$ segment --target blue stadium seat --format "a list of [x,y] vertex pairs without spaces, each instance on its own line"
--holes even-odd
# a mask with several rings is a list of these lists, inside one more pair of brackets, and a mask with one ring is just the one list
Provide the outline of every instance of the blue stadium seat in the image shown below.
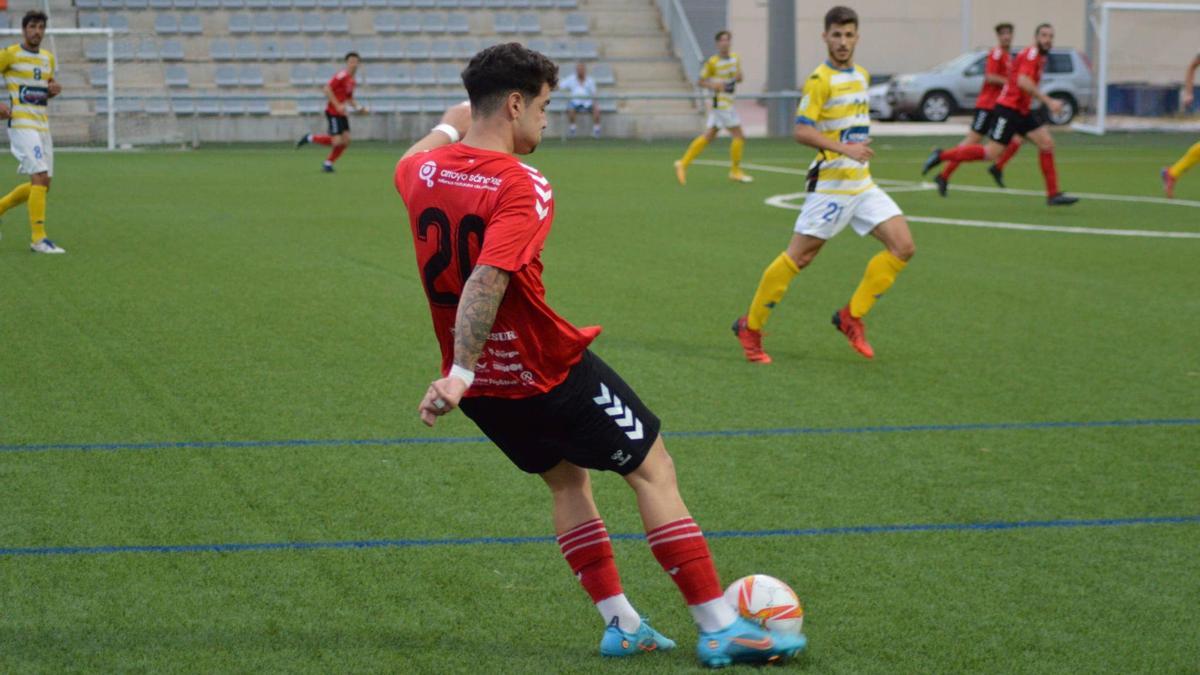
[[437,84],[437,75],[433,65],[426,63],[420,63],[414,65],[412,69],[412,83],[419,86],[432,86]]
[[146,99],[145,104],[145,112],[149,114],[167,114],[171,112],[171,107],[169,101],[163,97],[154,97]]
[[446,18],[444,14],[435,12],[423,14],[422,21],[421,27],[422,32],[429,34],[444,33],[446,30]]
[[430,52],[431,48],[429,42],[425,40],[409,40],[406,45],[405,49],[406,53],[406,58],[414,60],[426,60],[430,58]]
[[265,78],[261,67],[257,65],[252,64],[242,66],[238,75],[238,79],[241,86],[252,87],[261,87],[265,85]]
[[185,57],[185,51],[182,42],[178,40],[169,39],[162,42],[161,47],[161,59],[168,61],[182,61]]
[[251,61],[258,60],[259,56],[259,52],[258,45],[254,42],[250,40],[239,40],[234,47],[234,56],[235,60],[244,61]]
[[295,64],[291,66],[289,80],[291,85],[297,87],[307,87],[314,85],[313,76],[314,72],[313,67],[307,64]]
[[581,13],[568,13],[566,17],[565,24],[566,30],[568,34],[587,34],[589,31],[589,22],[587,16]]
[[[175,14],[160,13],[155,15],[154,24],[154,29],[156,33],[164,35],[171,34],[177,34],[179,31],[179,23],[178,18]],[[80,27],[93,28],[97,27],[85,21],[85,16],[81,12],[80,19]]]
[[308,47],[308,58],[321,61],[328,60],[335,58],[333,48],[332,41],[328,39],[316,39],[310,41]]
[[317,0],[293,0],[293,7],[297,9],[309,10],[317,8],[318,4]]
[[194,100],[190,98],[171,98],[171,105],[176,115],[196,115],[196,104]]
[[278,15],[275,24],[276,31],[280,33],[300,33],[300,15],[294,12],[285,12]]
[[268,39],[263,41],[259,46],[259,58],[264,61],[273,61],[280,60],[283,56],[282,48],[279,42],[275,40]]
[[160,51],[157,41],[150,39],[142,39],[138,44],[136,53],[138,60],[149,61],[157,61],[160,57]]
[[196,5],[196,9],[208,9],[206,10],[218,9],[220,6],[220,0],[197,0]]
[[107,69],[106,65],[95,65],[88,68],[88,80],[92,87],[107,87]]
[[615,75],[612,65],[607,63],[597,63],[592,66],[589,73],[595,80],[598,85],[611,85],[615,84]]
[[432,58],[436,60],[447,60],[456,58],[453,42],[449,40],[434,40],[431,45],[430,53]]
[[168,87],[177,88],[185,88],[189,86],[189,77],[187,69],[184,66],[176,64],[166,65],[165,72],[165,82]]
[[387,59],[401,59],[406,57],[406,52],[403,41],[396,39],[382,40],[380,51],[380,58]]
[[283,58],[287,60],[304,60],[308,58],[307,51],[304,42],[298,39],[286,40],[283,46]]
[[348,16],[344,13],[333,13],[326,16],[325,25],[326,31],[330,33],[339,34],[349,33],[349,21]]
[[303,15],[302,22],[302,31],[306,33],[323,33],[325,29],[321,14],[314,12],[308,12]]
[[181,34],[192,35],[199,35],[203,33],[203,24],[200,14],[191,13],[181,15],[179,23],[179,30]]
[[470,27],[469,18],[466,13],[451,13],[447,16],[446,25],[446,31],[453,34],[466,34],[470,33]]
[[79,12],[79,27],[82,28],[96,29],[105,27],[104,16],[97,12]]
[[394,13],[386,12],[380,12],[375,14],[372,20],[373,31],[377,34],[392,34],[397,32],[397,17]]
[[224,9],[239,9],[245,6],[244,0],[221,0],[221,7]]
[[219,87],[233,87],[239,84],[238,76],[236,67],[229,65],[219,65],[215,68],[214,77],[215,84]]
[[358,45],[358,50],[362,57],[367,60],[375,60],[381,58],[381,48],[379,39],[370,38],[359,40]]
[[234,59],[234,53],[232,44],[229,40],[217,39],[210,42],[210,58],[215,61],[230,60]]
[[268,12],[260,12],[253,14],[253,32],[260,34],[275,33],[275,15]]
[[417,13],[406,12],[398,14],[397,23],[397,31],[403,33],[421,33],[421,15]]
[[517,32],[517,28],[516,15],[508,13],[495,13],[493,16],[493,24],[494,32],[501,34],[509,34]]
[[462,67],[454,63],[441,63],[436,66],[437,81],[439,85],[444,85],[449,86],[462,84],[461,73]]
[[541,26],[538,14],[534,13],[523,13],[518,16],[517,23],[518,31],[523,34],[537,34],[541,33]]
[[229,15],[228,26],[228,33],[236,35],[249,33],[253,31],[253,21],[250,14],[242,13],[234,13]]

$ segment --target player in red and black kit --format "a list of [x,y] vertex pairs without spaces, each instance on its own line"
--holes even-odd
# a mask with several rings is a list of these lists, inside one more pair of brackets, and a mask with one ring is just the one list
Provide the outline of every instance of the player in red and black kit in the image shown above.
[[322,166],[324,172],[330,173],[334,171],[333,165],[350,144],[350,126],[347,114],[347,106],[353,107],[359,113],[367,113],[367,108],[361,105],[354,99],[355,75],[361,59],[357,52],[348,52],[345,57],[346,67],[334,75],[323,89],[328,101],[325,113],[328,125],[328,134],[305,134],[296,143],[297,149],[309,143],[333,146]]
[[[922,175],[944,161],[961,162],[998,159],[1015,135],[1020,135],[1038,146],[1040,164],[1046,185],[1047,203],[1052,206],[1075,204],[1079,199],[1067,195],[1059,190],[1053,153],[1054,143],[1048,127],[1047,108],[1056,114],[1061,111],[1062,103],[1041,92],[1038,87],[1047,56],[1053,44],[1054,31],[1051,25],[1043,23],[1035,31],[1035,43],[1021,51],[1016,57],[1007,82],[1001,92],[993,110],[995,120],[989,133],[989,141],[986,147],[981,145],[962,145],[949,150],[934,149],[922,167]],[[1044,104],[1042,108],[1031,110],[1031,101],[1035,97]]]
[[[959,145],[978,145],[988,135],[995,120],[994,108],[996,101],[1008,79],[1012,63],[1011,46],[1014,29],[1012,23],[1000,23],[994,28],[999,44],[988,53],[985,64],[983,85],[975,103],[975,111],[972,124],[965,138]],[[1003,153],[988,170],[998,185],[1004,188],[1002,169],[1018,150],[1021,144],[1020,140],[1014,138],[1006,147]],[[950,178],[960,163],[956,161],[950,161],[935,180],[939,194],[945,198]]]
[[408,150],[396,167],[395,184],[407,207],[417,260],[442,354],[442,377],[430,384],[418,408],[422,420],[431,427],[438,417],[460,407],[520,470],[540,475],[552,493],[554,525],[562,554],[607,623],[600,645],[601,655],[619,657],[671,649],[676,644],[653,629],[624,596],[607,531],[593,500],[588,469],[619,473],[634,490],[652,553],[682,592],[701,631],[697,654],[705,665],[720,666],[735,662],[766,662],[788,657],[805,648],[805,637],[771,633],[739,617],[725,599],[707,543],[679,494],[673,464],[659,435],[660,421],[617,374],[587,348],[601,328],[576,328],[546,305],[540,255],[555,215],[554,190],[546,177],[513,156],[533,153],[546,126],[546,107],[557,80],[557,68],[549,59],[516,43],[496,45],[476,54],[462,74],[470,102],[448,110],[437,127]]

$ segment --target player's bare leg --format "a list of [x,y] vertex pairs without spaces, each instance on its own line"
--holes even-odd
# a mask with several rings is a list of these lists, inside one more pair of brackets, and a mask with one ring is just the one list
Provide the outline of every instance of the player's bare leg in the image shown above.
[[1066,195],[1059,189],[1054,157],[1055,144],[1048,125],[1043,125],[1025,135],[1026,139],[1035,144],[1039,152],[1039,161],[1045,182],[1047,195],[1047,204],[1052,206],[1069,205],[1076,203],[1078,198]]
[[593,130],[592,132],[593,138],[599,138],[601,133],[600,116],[600,106],[593,101],[592,112],[591,110],[593,125]]
[[707,146],[716,136],[719,130],[717,127],[710,127],[702,134],[694,139],[686,150],[684,155],[681,159],[674,162],[674,166],[677,179],[680,185],[686,185],[686,174],[688,166],[700,155]]
[[599,652],[605,656],[620,657],[673,648],[675,643],[658,633],[639,615],[623,592],[607,530],[594,503],[588,471],[567,461],[562,462],[540,475],[550,489],[553,501],[553,522],[561,552],[600,613],[606,625]]
[[733,181],[743,183],[749,183],[753,181],[753,178],[744,173],[741,169],[741,162],[744,150],[745,138],[743,130],[741,126],[736,126],[729,129],[732,136],[730,151],[730,169],[729,178]]

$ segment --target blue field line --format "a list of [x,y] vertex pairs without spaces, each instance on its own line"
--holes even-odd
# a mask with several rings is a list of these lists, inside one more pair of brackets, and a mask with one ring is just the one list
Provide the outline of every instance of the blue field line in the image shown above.
[[[1165,418],[1092,421],[1061,421],[859,426],[853,427],[795,427],[731,430],[666,431],[662,435],[667,438],[750,437],[804,435],[834,435],[876,433],[951,432],[962,431],[1076,429],[1119,427],[1165,427],[1200,426],[1200,418]],[[0,452],[107,451],[177,449],[218,449],[352,446],[391,446],[488,442],[484,436],[458,437],[409,437],[362,439],[292,439],[268,440],[188,441],[86,443],[0,444]]]
[[[0,548],[0,556],[90,555],[132,553],[230,553],[256,551],[342,549],[417,548],[450,546],[548,544],[557,542],[555,536],[528,536],[524,537],[493,537],[359,540],[316,542],[281,542],[175,545],[91,546]],[[928,532],[988,531],[1057,528],[1089,528],[1200,523],[1200,515],[1155,517],[1018,521],[1000,521],[977,523],[951,523],[870,525],[799,529],[708,531],[705,535],[709,539],[859,535]],[[611,534],[610,538],[618,540],[645,540],[645,534]]]

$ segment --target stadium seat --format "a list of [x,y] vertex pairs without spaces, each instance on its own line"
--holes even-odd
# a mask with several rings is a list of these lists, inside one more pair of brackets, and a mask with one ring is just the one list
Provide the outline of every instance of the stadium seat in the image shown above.
[[215,61],[232,60],[234,57],[233,47],[231,41],[219,39],[211,42],[209,51],[211,59]]
[[574,58],[574,50],[570,42],[563,40],[555,40],[550,43],[549,51],[543,52],[549,57],[554,60],[565,60]]
[[[155,15],[154,24],[154,29],[156,33],[161,35],[176,34],[179,32],[179,26],[178,17],[173,14],[160,13]],[[80,27],[91,28],[95,28],[100,26],[94,25],[89,21],[90,18],[81,13],[80,16]]]
[[253,31],[257,34],[267,34],[275,32],[275,15],[268,12],[261,12],[253,14]]
[[507,13],[495,13],[493,16],[493,26],[494,32],[501,34],[509,34],[517,32],[517,24],[515,15]]
[[177,88],[185,88],[189,86],[189,78],[187,69],[183,65],[174,64],[165,66],[165,82],[168,87]]
[[219,65],[215,67],[214,78],[215,84],[219,87],[231,87],[238,86],[239,82],[236,67],[229,65]]
[[554,0],[533,0],[532,7],[536,9],[550,9],[554,8]]
[[425,13],[422,19],[422,32],[429,34],[445,33],[446,29],[446,18],[444,14],[438,13]]
[[203,33],[203,25],[201,15],[193,13],[184,14],[180,17],[179,28],[181,34],[194,35],[199,35]]
[[128,97],[130,98],[120,98],[116,99],[116,108],[118,113],[138,113],[144,111],[144,99]]
[[348,15],[344,13],[334,13],[326,15],[325,27],[327,32],[337,34],[350,33],[349,20]]
[[455,58],[462,60],[468,60],[480,51],[479,44],[475,39],[469,38],[458,39],[454,41],[455,54]]
[[538,14],[534,13],[523,13],[518,16],[517,23],[518,32],[525,34],[539,34],[541,31],[541,26]]
[[366,0],[366,6],[369,8],[384,8],[388,7],[388,0]]
[[325,31],[324,23],[320,14],[315,12],[308,12],[303,15],[302,22],[302,31],[306,33],[321,33]]
[[100,9],[100,4],[99,0],[76,0],[75,6],[77,10],[94,9]]
[[508,0],[508,8],[519,9],[526,9],[531,8],[532,4],[530,0]]
[[425,60],[430,58],[430,52],[431,48],[429,42],[424,40],[411,40],[407,42],[405,50],[406,54],[406,58],[416,60]]
[[196,0],[196,9],[216,9],[220,7],[220,0]]
[[268,0],[245,0],[245,6],[249,9],[266,9],[270,6]]
[[551,56],[550,49],[551,44],[549,40],[540,38],[535,38],[527,41],[526,46],[532,50],[547,56]]
[[246,105],[244,99],[227,99],[219,101],[219,108],[220,114],[227,115],[241,115],[246,113]]
[[238,75],[238,79],[241,86],[254,87],[261,87],[265,85],[265,78],[261,67],[257,65],[252,64],[242,66]]
[[252,115],[269,115],[271,111],[269,101],[260,98],[257,98],[246,101],[246,113]]
[[483,5],[483,0],[460,0],[460,7],[470,9],[481,8]]
[[178,40],[164,40],[161,45],[161,59],[168,61],[182,61],[185,57],[185,51],[182,42]]
[[206,97],[194,100],[194,114],[199,115],[217,115],[221,114],[221,102],[213,96]]
[[250,40],[239,40],[234,47],[234,59],[241,61],[253,61],[259,59],[259,54],[258,45],[254,42]]
[[456,56],[454,49],[453,42],[446,40],[434,40],[431,44],[430,55],[432,59],[439,60],[446,60],[455,58]]
[[102,41],[96,42],[89,42],[85,44],[85,56],[86,60],[101,61],[107,60],[107,47],[106,42]]
[[318,0],[318,7],[324,9],[336,9],[340,7],[339,0]]
[[145,112],[149,114],[167,114],[171,112],[171,107],[169,101],[163,97],[146,98],[145,105]]
[[388,12],[379,12],[373,17],[372,22],[373,29],[376,34],[393,34],[398,32],[396,14]]
[[300,33],[300,15],[294,12],[284,12],[277,17],[275,25],[276,31],[280,33]]
[[190,98],[171,98],[171,106],[176,115],[196,115],[196,105],[194,100]]
[[435,0],[412,0],[413,7],[420,9],[430,9],[435,7]]
[[507,7],[507,0],[483,0],[483,7],[491,9],[502,9]]
[[287,60],[304,60],[308,58],[307,51],[304,42],[298,39],[286,40],[283,46],[283,58]]
[[380,40],[373,38],[359,40],[358,45],[358,50],[362,57],[367,60],[375,60],[381,58],[381,51]]
[[160,57],[160,51],[157,41],[150,39],[142,39],[138,44],[136,53],[137,59],[145,61],[157,61]]
[[615,84],[615,77],[612,65],[607,63],[599,63],[592,66],[590,70],[590,74],[595,80],[598,85],[611,85]]
[[197,8],[197,0],[174,0],[173,5],[176,9],[184,9],[189,10]]
[[308,49],[308,58],[321,61],[333,59],[334,55],[332,41],[327,39],[316,39],[309,42]]
[[302,115],[309,114],[319,114],[323,112],[327,104],[327,100],[317,99],[302,99],[297,101],[297,112]]
[[407,12],[398,14],[397,23],[397,30],[401,33],[421,33],[421,15],[416,13]]
[[130,39],[118,40],[114,41],[114,58],[117,60],[131,60],[135,59],[136,49],[135,41]]
[[229,15],[228,26],[228,33],[236,35],[249,33],[253,31],[253,21],[250,14],[240,13],[234,13]]
[[341,5],[344,8],[362,8],[365,4],[364,0],[342,0]]
[[578,6],[578,0],[556,0],[556,7],[560,9],[576,9]]
[[239,9],[245,6],[244,0],[221,0],[221,7],[224,9]]
[[335,39],[333,43],[333,50],[338,59],[341,59],[346,54],[352,51],[358,51],[356,42],[354,40],[346,38],[339,39]]
[[264,40],[259,47],[259,56],[262,61],[273,61],[280,60],[283,56],[282,48],[279,42],[275,40]]
[[573,57],[582,60],[591,60],[599,57],[599,50],[597,44],[594,40],[581,40],[575,43],[573,50]]
[[289,81],[292,86],[299,87],[307,87],[314,85],[313,76],[314,72],[312,66],[305,64],[295,64],[291,66],[289,77]]
[[89,67],[88,72],[88,80],[92,87],[107,87],[107,69],[106,65],[94,65]]
[[441,63],[436,66],[437,83],[440,85],[458,85],[462,84],[461,74],[462,68],[459,64],[451,63]]
[[468,14],[463,13],[452,13],[447,16],[446,25],[446,31],[453,34],[466,34],[470,33],[470,26]]
[[436,7],[443,9],[455,9],[459,7],[459,4],[458,0],[436,0]]
[[80,12],[78,22],[80,28],[84,28],[95,29],[104,27],[104,19],[103,15],[97,12]]
[[426,63],[420,63],[414,65],[412,69],[412,83],[419,86],[432,86],[437,84],[437,75],[433,65]]
[[104,9],[118,9],[122,8],[123,4],[122,0],[100,0],[100,7]]
[[166,10],[173,9],[173,3],[169,0],[149,0],[149,7],[153,9],[164,9]]
[[293,7],[297,9],[302,9],[307,10],[316,9],[318,4],[316,0],[293,0]]
[[292,0],[269,0],[269,7],[272,9],[292,9]]
[[412,7],[412,0],[388,0],[388,7],[393,8],[398,8],[403,9]]
[[589,31],[589,22],[587,16],[581,13],[568,13],[566,17],[565,24],[566,30],[568,34],[587,34]]
[[405,58],[406,52],[404,48],[404,44],[401,40],[395,39],[389,39],[381,41],[380,52],[380,58],[387,59],[400,59]]
[[109,14],[106,23],[107,27],[111,28],[115,31],[128,32],[130,28],[130,25],[128,17],[122,14]]
[[314,84],[323,85],[329,81],[339,70],[337,66],[330,64],[322,64],[317,66],[316,67],[314,73]]

